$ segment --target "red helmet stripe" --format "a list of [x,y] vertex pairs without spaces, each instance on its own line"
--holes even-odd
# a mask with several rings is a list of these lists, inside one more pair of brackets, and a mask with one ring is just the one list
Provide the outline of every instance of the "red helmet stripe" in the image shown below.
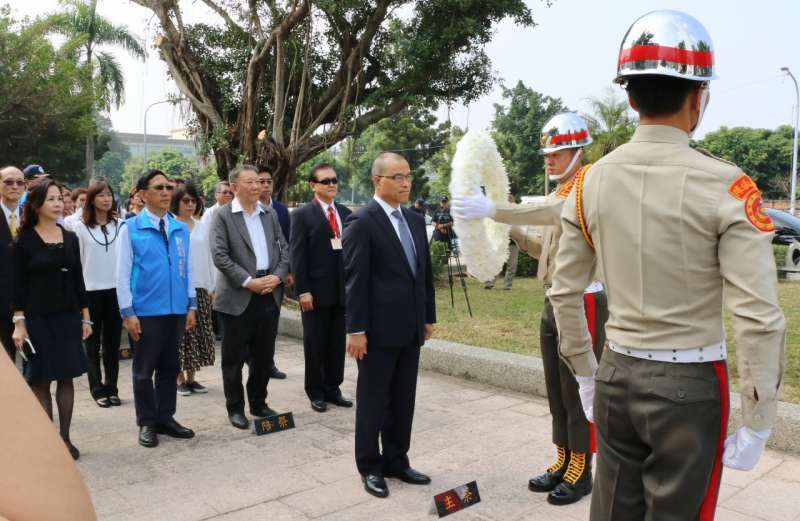
[[580,130],[582,131],[564,134],[556,135],[550,137],[550,141],[551,145],[556,146],[568,142],[586,140],[588,137],[588,130]]
[[713,66],[713,52],[709,51],[698,51],[658,45],[638,45],[627,49],[623,49],[620,54],[618,63],[620,66],[629,62],[650,61],[665,61],[690,66],[704,67],[708,68]]

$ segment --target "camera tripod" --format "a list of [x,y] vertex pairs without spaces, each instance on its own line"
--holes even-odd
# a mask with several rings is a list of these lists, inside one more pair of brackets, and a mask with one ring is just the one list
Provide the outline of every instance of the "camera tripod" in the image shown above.
[[465,277],[462,265],[460,261],[459,251],[455,240],[448,229],[447,236],[447,240],[441,242],[445,242],[446,259],[445,260],[447,266],[448,276],[448,282],[451,299],[451,307],[454,307],[454,271],[452,265],[451,260],[455,260],[457,273],[463,292],[468,311],[470,317],[473,317],[471,309]]

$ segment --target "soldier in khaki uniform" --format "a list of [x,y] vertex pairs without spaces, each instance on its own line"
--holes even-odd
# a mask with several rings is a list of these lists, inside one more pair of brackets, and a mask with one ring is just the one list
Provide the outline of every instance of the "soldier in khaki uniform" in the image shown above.
[[[625,85],[632,108],[640,113],[640,125],[630,142],[616,149],[578,178],[563,210],[561,239],[550,297],[561,332],[560,354],[577,378],[584,409],[597,425],[598,463],[590,516],[591,521],[681,521],[713,519],[723,465],[747,471],[760,458],[776,416],[776,404],[784,362],[785,321],[778,304],[776,273],[771,244],[773,225],[761,208],[761,195],[753,181],[736,166],[690,148],[688,140],[700,121],[708,99],[708,81],[714,77],[712,42],[704,27],[689,15],[672,11],[655,11],[635,21],[622,43],[616,80]],[[606,327],[609,347],[598,366],[583,316],[582,292],[595,266],[608,288],[610,316]],[[744,426],[726,440],[729,399],[722,300],[733,313]]]
[[[557,115],[545,124],[541,134],[542,151],[545,155],[545,171],[558,186],[540,203],[517,204],[505,203],[494,206],[483,194],[453,198],[453,214],[460,219],[473,219],[490,217],[499,222],[512,224],[511,236],[522,250],[539,259],[538,276],[546,289],[550,288],[561,231],[560,218],[563,205],[572,188],[576,174],[589,167],[581,165],[583,148],[592,142],[585,121],[575,113],[565,113]],[[576,502],[592,491],[591,456],[594,451],[594,427],[587,422],[578,393],[578,386],[565,364],[558,359],[559,332],[549,300],[545,298],[540,330],[540,344],[549,404],[552,417],[552,441],[556,445],[557,461],[542,474],[529,481],[529,490],[548,493],[548,501],[553,504],[564,505]],[[593,350],[598,358],[605,338],[603,327],[608,315],[605,293],[601,284],[595,283],[588,288],[583,298],[586,310],[586,321],[593,338]],[[541,225],[541,233],[519,225]]]

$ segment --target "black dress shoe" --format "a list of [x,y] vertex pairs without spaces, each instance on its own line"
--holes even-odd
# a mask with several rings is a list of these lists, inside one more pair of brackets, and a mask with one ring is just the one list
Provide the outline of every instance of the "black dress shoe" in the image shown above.
[[418,485],[428,485],[431,481],[430,477],[409,467],[399,472],[387,472],[385,476],[399,479],[406,483]]
[[574,484],[564,481],[557,485],[548,495],[547,499],[548,503],[555,505],[566,505],[574,503],[591,493],[592,489],[592,480],[591,473],[587,472]]
[[250,411],[253,416],[257,418],[265,418],[270,416],[274,416],[278,414],[277,412],[269,407],[265,404],[261,406],[251,407]]
[[168,421],[161,423],[156,426],[156,432],[160,434],[164,434],[174,438],[186,439],[193,438],[195,435],[194,431],[181,425],[173,419],[168,420]]
[[370,494],[379,498],[386,498],[389,494],[388,488],[383,476],[375,474],[370,474],[362,476],[362,481],[363,481],[365,490]]
[[529,480],[528,485],[529,490],[536,492],[541,492],[546,493],[551,491],[557,487],[563,480],[563,472],[547,472],[546,472]]
[[228,414],[230,423],[235,427],[241,429],[248,429],[250,424],[247,418],[244,413],[238,412],[233,412]]
[[353,406],[353,402],[347,399],[340,395],[338,397],[327,399],[325,400],[328,402],[341,407],[349,408]]
[[155,447],[159,444],[156,429],[152,426],[140,426],[140,428],[138,440],[140,445],[144,447],[151,448]]
[[286,373],[281,371],[275,366],[273,366],[271,370],[270,377],[270,378],[279,379],[286,379],[287,377]]
[[314,411],[322,413],[323,412],[327,411],[327,405],[325,401],[321,400],[312,400],[311,403],[311,407]]

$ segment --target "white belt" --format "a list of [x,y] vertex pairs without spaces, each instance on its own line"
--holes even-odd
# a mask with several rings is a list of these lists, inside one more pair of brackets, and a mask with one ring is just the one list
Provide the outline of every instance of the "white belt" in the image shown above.
[[727,359],[727,351],[725,341],[703,347],[687,349],[650,350],[629,348],[617,345],[610,341],[608,345],[611,350],[617,353],[637,358],[672,363],[699,363],[723,360]]

